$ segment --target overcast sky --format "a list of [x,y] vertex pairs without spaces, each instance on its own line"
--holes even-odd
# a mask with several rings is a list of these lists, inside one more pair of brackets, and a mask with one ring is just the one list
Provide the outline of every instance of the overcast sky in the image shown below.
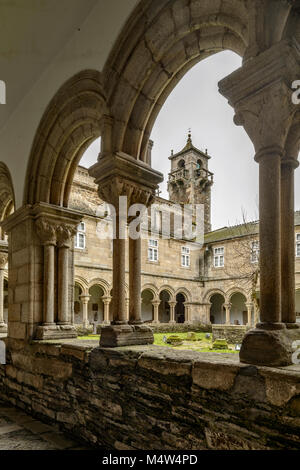
[[[254,160],[254,148],[244,129],[233,124],[234,111],[218,91],[217,82],[241,66],[241,58],[232,52],[226,51],[217,54],[199,63],[189,71],[169,96],[156,121],[151,137],[154,142],[152,157],[152,166],[164,174],[165,180],[161,187],[163,197],[167,197],[166,185],[170,164],[168,158],[173,148],[175,154],[185,146],[189,127],[191,128],[193,144],[200,149],[207,149],[212,158],[209,162],[209,168],[214,174],[214,185],[212,189],[212,225],[214,229],[242,222],[242,210],[246,215],[248,220],[256,220],[258,216],[258,165]],[[95,141],[86,152],[81,161],[82,165],[87,167],[96,162],[99,151],[99,141]],[[296,169],[296,209],[300,209],[300,170]]]

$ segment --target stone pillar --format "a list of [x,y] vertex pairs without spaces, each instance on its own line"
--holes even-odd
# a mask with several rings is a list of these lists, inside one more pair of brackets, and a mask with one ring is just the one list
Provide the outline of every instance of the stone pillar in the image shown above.
[[153,302],[152,300],[153,310],[154,308],[153,317],[153,323],[160,323],[159,320],[159,306],[161,302],[160,300],[154,300]]
[[300,324],[296,324],[295,289],[295,247],[294,192],[294,171],[299,165],[298,160],[284,158],[281,162],[281,300],[282,322],[289,328],[298,328]]
[[104,305],[104,324],[110,325],[110,309],[111,297],[102,297],[102,298]]
[[133,325],[138,325],[142,323],[141,310],[141,238],[135,239],[129,238],[129,289],[130,293],[129,312],[129,323]]
[[190,308],[190,304],[186,302],[184,302],[185,312],[185,323],[190,323],[191,321],[190,314],[191,316]]
[[82,321],[84,328],[87,328],[89,326],[88,313],[88,304],[90,299],[90,295],[88,295],[82,294],[80,297],[82,304]]
[[113,294],[114,298],[113,305],[113,319],[112,324],[117,325],[127,325],[126,307],[126,303],[125,278],[125,263],[126,247],[126,243],[125,239],[120,238],[120,225],[119,212],[117,207],[116,210],[116,221],[115,225],[116,229],[115,237],[113,241]]
[[246,304],[248,320],[247,322],[247,326],[252,326],[252,315],[253,305],[252,303],[248,303]]
[[47,220],[43,218],[37,220],[36,225],[37,233],[41,240],[43,247],[44,256],[43,265],[43,306],[43,326],[47,327],[55,325],[55,307],[54,303],[55,295],[54,297],[55,283],[55,259],[56,235],[56,227]]
[[230,303],[225,303],[224,305],[226,313],[226,319],[225,321],[226,325],[230,325],[231,323],[231,308],[232,304]]
[[[104,347],[113,347],[134,344],[148,344],[154,341],[152,330],[147,326],[142,324],[141,317],[141,249],[140,240],[129,240],[129,288],[130,310],[130,323],[129,325],[126,316],[125,285],[125,256],[126,240],[120,237],[120,228],[123,233],[124,223],[128,222],[128,209],[134,204],[142,204],[147,207],[151,203],[158,185],[163,179],[162,175],[152,169],[146,164],[122,152],[110,154],[106,151],[101,154],[96,164],[88,170],[90,175],[94,177],[98,188],[98,192],[101,199],[113,205],[117,216],[115,225],[116,229],[115,238],[113,242],[113,324],[102,329],[101,334],[100,345]],[[126,197],[126,218],[124,222],[124,211],[119,210],[120,203],[124,206],[124,197]],[[109,141],[108,135],[110,130],[104,138],[105,142]],[[110,145],[106,145],[107,150]],[[121,212],[123,217],[120,219]]]
[[71,323],[69,308],[69,252],[71,244],[71,237],[74,237],[76,233],[76,227],[68,226],[64,225],[60,225],[57,229],[58,260],[58,325],[67,325]]
[[175,309],[177,302],[173,301],[174,302],[168,302],[170,306],[170,319],[169,323],[172,324],[176,323],[175,318]]
[[255,159],[259,164],[259,186],[260,196],[259,201],[260,223],[260,297],[261,321],[260,328],[269,329],[281,329],[285,326],[281,323],[281,283],[280,220],[281,207],[280,194],[280,164],[282,153],[281,147],[270,147],[261,151],[257,154]]
[[7,325],[4,321],[4,270],[7,263],[8,257],[7,253],[2,253],[1,251],[0,256],[0,333],[7,333]]
[[[222,94],[228,98],[235,111],[235,123],[244,127],[255,147],[255,159],[259,164],[260,258],[260,323],[245,335],[240,352],[240,361],[247,363],[270,366],[285,366],[292,363],[293,341],[300,338],[300,329],[287,329],[285,323],[294,320],[293,313],[289,311],[282,312],[282,301],[286,308],[292,308],[287,298],[295,293],[291,291],[291,246],[288,248],[287,244],[294,246],[294,239],[291,243],[292,218],[291,189],[292,182],[290,170],[282,163],[285,153],[285,147],[288,134],[293,124],[294,117],[299,108],[292,100],[291,82],[300,74],[300,51],[294,43],[283,40],[244,63],[242,67],[220,82],[219,87]],[[287,257],[286,266],[282,272],[282,261],[283,251]],[[282,284],[282,278],[285,274],[289,278]]]

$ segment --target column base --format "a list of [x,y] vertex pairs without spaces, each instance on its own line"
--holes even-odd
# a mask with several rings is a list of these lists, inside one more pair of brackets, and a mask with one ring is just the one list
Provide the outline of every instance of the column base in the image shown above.
[[101,330],[100,347],[117,347],[135,345],[140,345],[153,344],[154,338],[152,330],[149,326],[143,324],[141,325],[116,325],[104,326]]
[[1,323],[0,326],[0,334],[4,334],[7,333],[8,329],[7,324],[3,323]]
[[240,356],[240,361],[244,363],[274,367],[287,366],[295,363],[294,354],[295,348],[293,344],[295,341],[300,340],[300,329],[286,329],[284,325],[283,329],[268,329],[257,328],[249,331],[245,336],[243,340],[239,356]]
[[37,327],[35,338],[39,340],[54,339],[60,339],[77,338],[77,333],[76,328],[72,325],[54,325],[48,326],[46,325],[42,325]]

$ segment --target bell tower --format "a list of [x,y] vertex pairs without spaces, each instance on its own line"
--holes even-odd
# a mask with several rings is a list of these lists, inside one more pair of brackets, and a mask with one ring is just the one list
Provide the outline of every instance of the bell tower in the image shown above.
[[208,162],[211,157],[208,155],[207,150],[204,152],[193,146],[192,141],[191,132],[189,132],[186,146],[179,152],[174,155],[173,150],[169,159],[171,162],[171,171],[169,174],[168,185],[169,199],[178,204],[204,204],[204,229],[207,234],[211,229],[211,187],[213,183],[213,173],[208,170]]

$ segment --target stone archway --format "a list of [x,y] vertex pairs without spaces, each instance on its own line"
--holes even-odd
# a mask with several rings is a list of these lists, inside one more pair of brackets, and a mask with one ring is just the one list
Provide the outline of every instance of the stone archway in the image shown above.
[[[34,337],[38,339],[64,337],[76,337],[77,333],[73,327],[74,283],[74,259],[72,255],[73,239],[82,216],[78,212],[68,208],[68,201],[75,171],[83,153],[93,140],[101,135],[101,120],[106,107],[99,71],[87,70],[77,74],[65,83],[50,102],[41,120],[34,139],[28,164],[22,211],[22,217],[10,217],[6,223],[7,229],[14,238],[22,231],[25,239],[31,239],[31,245],[24,243],[24,265],[29,266],[28,286],[23,286],[24,295],[19,300],[21,304],[26,303],[30,312],[26,323],[14,322],[14,329],[27,340]],[[34,301],[30,291],[31,284],[35,286],[38,302]],[[42,265],[43,277],[42,282],[37,262],[32,260],[36,260]],[[17,264],[12,269],[25,269]]]
[[175,322],[178,323],[185,323],[186,319],[185,311],[185,307],[184,303],[186,302],[186,298],[184,294],[182,292],[178,292],[176,296],[175,318]]
[[130,27],[121,35],[114,48],[104,70],[104,85],[107,93],[111,115],[114,120],[112,124],[112,151],[123,151],[137,159],[146,161],[148,142],[154,122],[167,97],[187,71],[200,61],[219,51],[229,49],[243,56],[248,44],[248,28],[249,12],[243,3],[238,1],[226,2],[221,9],[219,1],[213,0],[203,3],[196,1],[177,0],[172,2],[162,0],[153,7],[153,2],[145,2],[142,10],[138,8],[132,15]]
[[67,81],[60,89],[47,107],[38,129],[33,143],[27,171],[26,182],[24,194],[24,204],[33,204],[42,202],[67,207],[73,178],[78,164],[84,152],[95,139],[101,135],[101,121],[105,107],[105,100],[99,71],[88,70],[79,73]]
[[160,302],[159,309],[159,313],[158,318],[160,323],[169,323],[171,319],[170,305],[171,297],[170,292],[167,290],[162,290],[159,295]]
[[231,295],[230,300],[230,306],[231,304],[230,313],[230,323],[236,325],[247,325],[248,321],[248,312],[246,304],[247,302],[245,295],[240,292],[236,292]]
[[225,296],[224,296],[220,293],[215,293],[211,295],[210,300],[211,305],[210,312],[210,320],[212,324],[225,324],[226,322],[226,318],[224,306],[225,302]]
[[91,325],[93,325],[93,332],[96,333],[97,331],[97,326],[104,323],[104,306],[103,297],[105,296],[105,292],[102,286],[98,284],[93,284],[89,289],[89,296],[88,309],[88,320]]
[[154,320],[153,315],[153,305],[152,303],[154,299],[154,295],[152,291],[149,289],[144,289],[141,294],[142,300],[141,312],[142,316],[142,321],[145,322],[149,323],[153,321]]

